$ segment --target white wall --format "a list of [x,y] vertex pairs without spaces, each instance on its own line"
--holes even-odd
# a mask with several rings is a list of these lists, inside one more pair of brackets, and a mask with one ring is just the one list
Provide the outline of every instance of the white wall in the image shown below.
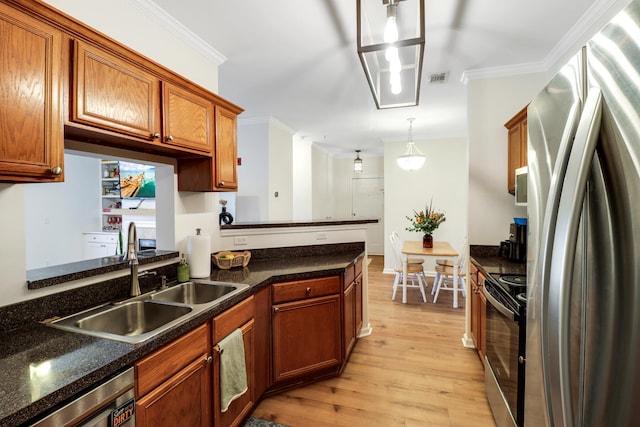
[[101,214],[100,159],[65,154],[64,158],[65,170],[65,182],[24,185],[24,200],[26,255],[26,269],[33,269],[83,260],[84,237],[83,232],[101,231]]
[[[238,179],[238,190],[235,194],[236,204],[236,210],[231,212],[234,216],[234,222],[250,222],[265,221],[268,217],[269,169],[268,159],[269,155],[269,123],[265,120],[255,120],[247,121],[239,120],[238,131],[238,155],[242,160],[242,165],[237,167]],[[234,194],[224,194],[224,198],[234,197]]]
[[352,199],[352,178],[361,178],[384,177],[384,159],[382,156],[372,157],[359,156],[363,159],[363,172],[359,173],[355,173],[353,169],[353,160],[355,157],[355,151],[353,158],[333,158],[333,171],[334,175],[333,182],[334,218],[341,219],[350,219],[352,215],[352,209],[351,205]]
[[328,153],[312,145],[311,151],[312,155],[312,219],[318,219],[320,220],[333,218],[334,212],[334,201],[332,193],[333,189],[333,163],[331,158]]
[[507,193],[507,129],[503,126],[509,119],[526,106],[546,83],[546,78],[543,73],[506,78],[478,80],[471,80],[468,85],[469,169],[469,244],[497,245],[508,237],[510,224],[514,217],[526,217],[526,207],[516,207],[513,195]]
[[[406,142],[387,142],[384,146],[385,192],[385,229],[384,233],[386,238],[395,230],[402,240],[422,240],[422,234],[404,230],[412,224],[405,218],[412,215],[414,210],[423,210],[431,200],[434,209],[445,212],[446,220],[433,234],[435,241],[448,241],[459,252],[467,233],[468,209],[466,201],[466,195],[468,191],[467,140],[461,138],[426,141],[416,141],[416,145],[427,158],[425,165],[419,171],[404,171],[397,165],[396,158],[406,152]],[[390,245],[385,245],[385,272],[393,272],[394,262]],[[424,265],[427,272],[434,272],[434,260],[427,258]]]
[[312,218],[312,153],[311,149],[312,141],[293,135],[292,151],[293,171],[293,220],[308,220]]
[[293,165],[292,142],[292,133],[277,123],[272,123],[269,129],[269,151],[268,155],[269,165],[269,172],[268,179],[269,185],[268,194],[269,208],[268,221],[291,220],[293,217]]

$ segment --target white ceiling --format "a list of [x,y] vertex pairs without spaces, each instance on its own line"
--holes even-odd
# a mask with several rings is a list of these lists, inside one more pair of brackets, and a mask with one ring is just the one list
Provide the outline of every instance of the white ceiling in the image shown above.
[[[416,140],[466,136],[466,87],[461,81],[463,73],[489,75],[494,69],[498,75],[508,69],[539,71],[566,41],[567,37],[575,37],[575,27],[585,27],[585,21],[597,19],[601,10],[610,7],[616,0],[475,0],[426,0],[426,44],[419,106],[377,111],[356,51],[356,0],[212,0],[153,0],[156,4],[228,59],[219,67],[219,95],[246,109],[240,119],[272,118],[336,155],[352,155],[355,149],[363,150],[362,157],[383,153],[383,141],[407,141],[408,117],[415,117],[413,135]],[[443,84],[429,84],[429,75],[448,71],[448,81]]]

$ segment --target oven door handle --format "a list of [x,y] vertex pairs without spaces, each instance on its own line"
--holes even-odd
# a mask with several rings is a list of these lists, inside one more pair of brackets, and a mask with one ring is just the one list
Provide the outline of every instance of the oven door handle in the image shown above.
[[485,285],[483,285],[483,292],[488,301],[502,314],[506,317],[510,318],[512,320],[517,320],[516,317],[517,317],[516,313],[511,310],[498,301],[497,299],[493,297],[487,289]]

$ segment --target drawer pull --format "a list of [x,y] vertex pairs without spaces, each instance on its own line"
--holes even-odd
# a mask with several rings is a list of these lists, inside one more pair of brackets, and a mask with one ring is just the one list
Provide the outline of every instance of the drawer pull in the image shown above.
[[277,307],[274,307],[274,312],[278,312],[281,310]]
[[219,345],[215,345],[213,348],[218,354],[222,354],[224,352],[224,348],[223,350]]
[[212,364],[213,360],[212,356],[208,356],[205,360],[206,363],[208,364]]
[[307,287],[306,290],[307,293],[310,293],[312,289],[310,288],[312,287]]

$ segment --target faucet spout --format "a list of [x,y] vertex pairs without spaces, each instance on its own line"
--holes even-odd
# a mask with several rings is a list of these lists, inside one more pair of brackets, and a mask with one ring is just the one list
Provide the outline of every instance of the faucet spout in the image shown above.
[[130,296],[134,297],[141,295],[138,276],[138,258],[136,249],[137,245],[137,230],[134,222],[130,222],[128,232],[128,236],[127,251],[125,259],[129,261],[130,269]]

